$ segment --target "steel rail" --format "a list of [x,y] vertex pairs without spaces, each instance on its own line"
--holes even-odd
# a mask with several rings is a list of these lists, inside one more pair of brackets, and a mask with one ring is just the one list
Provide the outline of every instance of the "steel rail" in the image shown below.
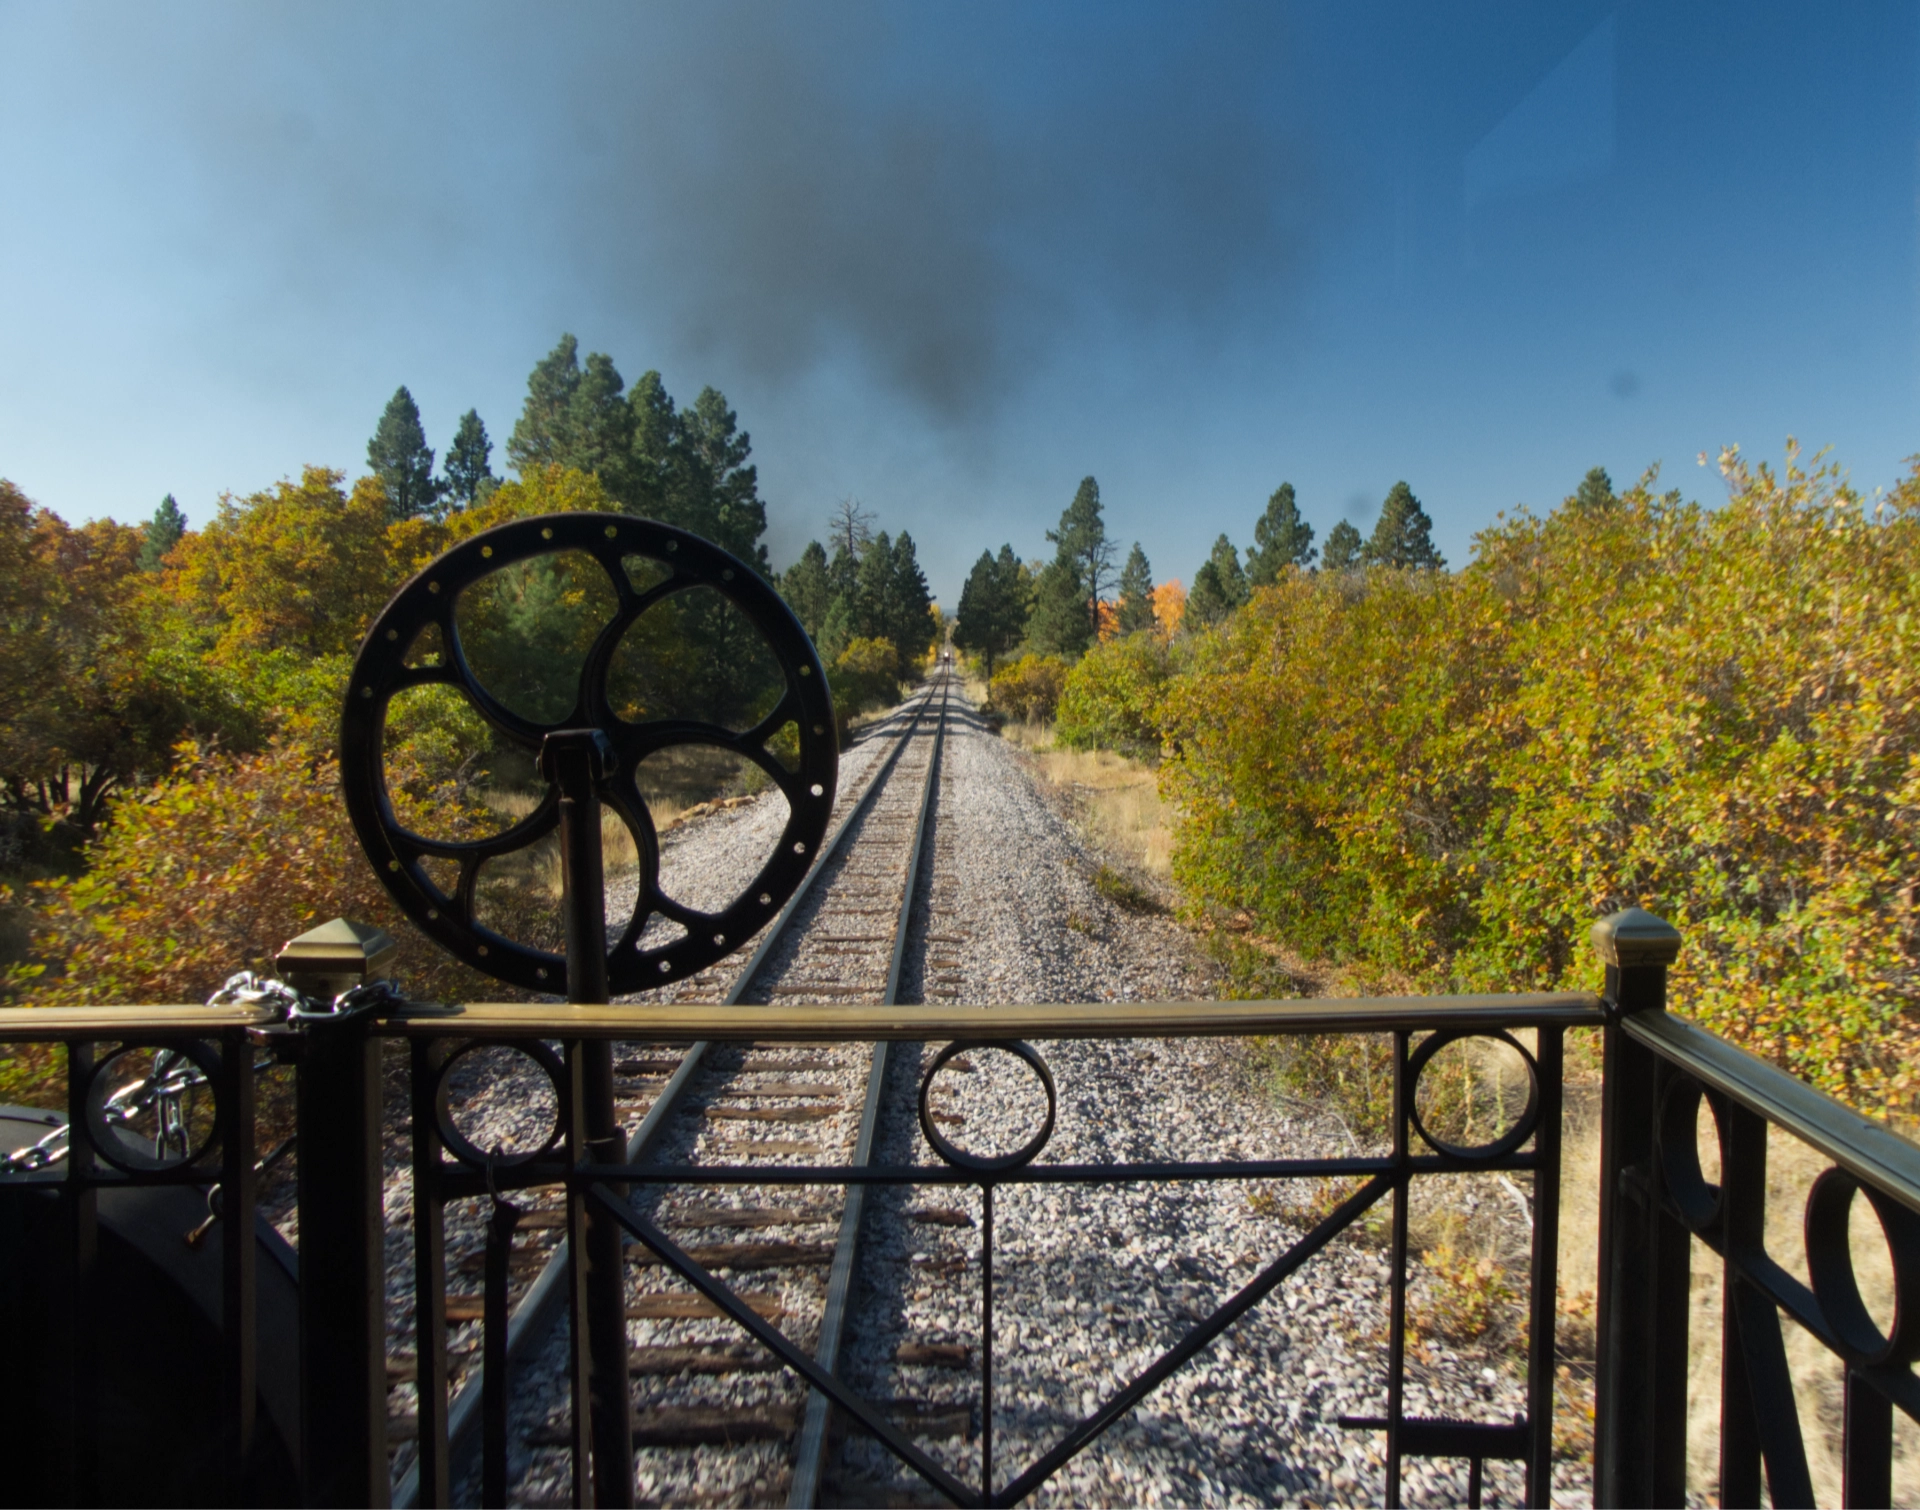
[[[774,947],[791,925],[800,905],[859,818],[866,812],[913,735],[932,697],[931,688],[905,717],[906,727],[822,849],[801,885],[771,925],[723,999],[721,1006],[735,1010]],[[522,1366],[543,1347],[565,1309],[568,1293],[569,1243],[562,1238],[508,1320],[507,1355],[509,1370]],[[712,1038],[697,1038],[629,1141],[627,1163],[639,1164],[682,1102],[713,1044]],[[485,1379],[484,1364],[462,1387],[448,1411],[448,1462],[454,1476],[468,1471],[480,1445],[481,1403]],[[392,1503],[397,1507],[415,1507],[419,1498],[418,1456],[393,1487]],[[264,1022],[268,1016],[250,1008],[196,1009],[157,1009],[182,1016],[184,1033],[187,1012],[197,1026],[210,1010],[223,1013],[225,1023],[236,1013],[255,1013]],[[632,1006],[613,1009],[627,1013],[629,1034],[635,1025]],[[99,1009],[66,1009],[99,1016]],[[944,730],[945,704],[943,696],[941,726]]]
[[[897,1005],[912,913],[921,876],[929,818],[941,763],[951,686],[951,677],[943,677],[940,711],[934,725],[933,746],[921,788],[883,1002]],[[831,1269],[815,1359],[826,1375],[836,1375],[864,1214],[866,1186],[848,1185]],[[817,1389],[810,1392],[796,1451],[788,1502],[790,1510],[812,1510],[818,1502],[826,1459],[832,1408],[827,1396]],[[883,1040],[874,1045],[864,1105],[852,1161],[855,1168],[870,1165],[889,1061],[889,1043]]]

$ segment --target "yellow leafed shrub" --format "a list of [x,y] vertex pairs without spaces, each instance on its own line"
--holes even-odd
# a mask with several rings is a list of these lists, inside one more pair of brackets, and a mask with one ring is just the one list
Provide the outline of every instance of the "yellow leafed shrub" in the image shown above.
[[1029,653],[996,671],[990,683],[990,699],[993,707],[1008,717],[1029,722],[1053,718],[1067,679],[1068,667],[1063,658]]
[[1651,476],[1608,507],[1521,516],[1482,534],[1464,571],[1282,576],[1218,631],[1202,637],[1166,692],[1164,790],[1180,811],[1174,869],[1195,907],[1248,913],[1261,931],[1311,955],[1362,962],[1442,987],[1523,989],[1594,982],[1599,971],[1585,939],[1593,919],[1632,903],[1668,917],[1686,936],[1672,998],[1679,1009],[1794,1072],[1868,1107],[1912,1115],[1920,1089],[1920,940],[1915,917],[1920,841],[1920,470],[1875,503],[1860,500],[1832,465],[1803,469],[1791,447],[1782,472],[1723,456],[1729,499],[1713,510],[1652,491]]
[[[498,996],[508,991],[459,965],[410,927],[383,890],[352,832],[342,804],[333,760],[296,747],[278,745],[260,754],[231,757],[184,752],[178,773],[121,805],[115,822],[89,850],[89,868],[81,876],[36,884],[34,955],[46,964],[15,967],[11,984],[20,1006],[198,1002],[238,970],[271,972],[273,955],[285,940],[338,914],[385,927],[402,943],[401,982],[416,998]],[[416,799],[396,780],[394,797],[403,810]]]

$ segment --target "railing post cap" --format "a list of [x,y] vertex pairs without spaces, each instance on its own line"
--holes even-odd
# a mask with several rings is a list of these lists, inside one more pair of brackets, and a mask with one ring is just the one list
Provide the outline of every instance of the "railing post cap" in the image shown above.
[[359,984],[387,976],[399,944],[388,932],[376,926],[337,918],[299,935],[285,944],[275,958],[275,967],[283,979],[306,995],[332,997]]
[[1675,962],[1682,943],[1682,935],[1666,921],[1638,907],[1630,907],[1596,922],[1591,928],[1591,938],[1595,949],[1605,963],[1619,968],[1666,967]]

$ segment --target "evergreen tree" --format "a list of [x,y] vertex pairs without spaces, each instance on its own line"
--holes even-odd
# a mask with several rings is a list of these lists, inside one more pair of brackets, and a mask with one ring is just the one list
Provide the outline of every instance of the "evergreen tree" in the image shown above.
[[1201,627],[1219,623],[1248,601],[1250,588],[1235,548],[1224,533],[1218,536],[1207,561],[1196,571],[1193,586],[1187,597],[1186,618]]
[[1609,475],[1603,467],[1595,466],[1588,471],[1576,492],[1568,501],[1576,512],[1590,513],[1599,512],[1610,508],[1617,502]]
[[903,529],[892,546],[885,611],[886,632],[883,636],[895,644],[903,668],[926,652],[934,631],[932,613],[933,602],[925,576],[917,561],[917,549],[909,532]]
[[673,502],[681,517],[669,519],[727,549],[767,575],[769,571],[762,537],[766,528],[766,511],[757,491],[757,468],[746,463],[751,453],[750,436],[737,428],[737,417],[719,391],[709,386],[679,416],[678,452],[682,467],[679,487]]
[[1057,545],[1056,561],[1075,581],[1089,629],[1087,644],[1098,634],[1098,602],[1101,590],[1110,576],[1114,548],[1105,531],[1098,485],[1093,476],[1084,477],[1071,504],[1063,512],[1056,530],[1047,532],[1047,539]]
[[889,638],[890,618],[888,607],[892,584],[892,566],[893,544],[888,532],[880,531],[860,559],[856,577],[854,622],[859,636],[871,638]]
[[496,480],[490,470],[491,443],[483,423],[475,410],[470,409],[459,421],[453,440],[444,458],[442,492],[456,508],[472,506]]
[[1084,654],[1094,641],[1095,627],[1088,613],[1088,598],[1079,575],[1072,564],[1057,557],[1042,568],[1034,582],[1032,604],[1026,635],[1036,651],[1072,659]]
[[992,550],[983,550],[981,557],[974,563],[963,586],[954,622],[953,641],[960,649],[982,655],[986,677],[990,682],[993,672],[993,660],[1010,647],[1001,643],[995,610],[1000,587]]
[[1398,481],[1391,489],[1383,505],[1382,512],[1366,548],[1365,558],[1368,563],[1407,569],[1439,569],[1445,566],[1444,558],[1436,551],[1431,541],[1431,521],[1405,481]]
[[1009,648],[1019,643],[1026,635],[1034,597],[1034,575],[1013,551],[1010,544],[1003,544],[995,562],[995,569],[1000,585],[999,603],[1005,615],[1006,632],[1009,637]]
[[590,353],[565,408],[551,460],[601,478],[611,493],[625,501],[630,488],[626,486],[636,419],[624,396],[625,383],[610,357],[603,353]]
[[623,501],[630,510],[644,516],[665,520],[671,511],[669,500],[685,488],[685,468],[680,446],[681,429],[678,411],[658,371],[649,370],[634,384],[627,397],[632,419],[629,453],[622,471]]
[[1140,545],[1136,540],[1123,566],[1118,582],[1118,628],[1123,635],[1154,628],[1156,623],[1151,597],[1154,586],[1149,563]]
[[434,452],[427,446],[419,412],[406,386],[398,388],[386,407],[367,449],[368,466],[386,490],[390,519],[401,520],[429,513],[437,501],[440,489],[433,478]]
[[172,494],[167,493],[157,508],[151,520],[144,525],[138,564],[143,571],[159,571],[164,558],[186,533],[186,519]]
[[569,332],[529,375],[527,398],[507,445],[508,461],[523,475],[536,468],[563,462],[563,453],[568,445],[572,401],[581,384],[576,338]]
[[1328,535],[1321,559],[1322,568],[1329,573],[1349,571],[1358,568],[1364,563],[1366,546],[1363,537],[1352,523],[1343,519],[1335,524]]
[[1284,481],[1271,496],[1263,514],[1254,527],[1254,545],[1247,551],[1246,574],[1251,586],[1268,585],[1277,580],[1282,569],[1290,564],[1305,569],[1311,564],[1315,553],[1312,543],[1314,530],[1299,514],[1292,484]]
[[826,553],[818,541],[810,541],[798,560],[784,574],[781,584],[781,593],[812,639],[818,644],[833,596]]

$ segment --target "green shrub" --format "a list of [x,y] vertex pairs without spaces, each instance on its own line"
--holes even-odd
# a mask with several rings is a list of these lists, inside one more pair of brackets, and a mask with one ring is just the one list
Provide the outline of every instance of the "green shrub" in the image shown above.
[[1157,760],[1161,751],[1165,695],[1171,672],[1169,645],[1149,630],[1096,645],[1067,675],[1057,708],[1056,737],[1071,748],[1106,748],[1143,760]]

